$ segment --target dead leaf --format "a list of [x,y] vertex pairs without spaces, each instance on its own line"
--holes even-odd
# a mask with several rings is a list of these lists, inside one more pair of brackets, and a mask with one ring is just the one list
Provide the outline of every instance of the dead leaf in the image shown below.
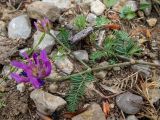
[[37,112],[37,113],[42,120],[53,120],[53,119],[43,114],[38,111]]
[[121,29],[120,25],[116,24],[109,24],[104,26],[106,27],[104,28],[111,30],[117,30]]
[[88,105],[87,107],[77,110],[79,111],[73,112],[67,112],[63,114],[63,117],[66,118],[70,119],[75,116],[84,112],[90,107]]
[[103,111],[105,115],[106,119],[107,118],[110,112],[110,105],[107,100],[105,102],[104,100],[102,104],[103,106]]

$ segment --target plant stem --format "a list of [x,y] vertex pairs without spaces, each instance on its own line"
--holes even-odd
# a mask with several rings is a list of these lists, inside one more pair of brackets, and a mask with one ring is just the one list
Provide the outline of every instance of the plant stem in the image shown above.
[[75,56],[71,51],[71,50],[64,45],[54,34],[49,33],[49,35],[51,35],[58,43],[59,44],[67,51],[70,56],[75,58],[88,69],[90,69],[90,68],[86,63],[79,59],[75,57]]
[[107,65],[105,66],[92,68],[78,73],[73,74],[68,76],[62,77],[51,79],[47,79],[47,80],[55,82],[60,82],[68,80],[72,77],[79,75],[82,75],[86,73],[94,71],[98,71],[107,69],[115,67],[127,66],[131,65],[138,64],[148,65],[156,67],[160,67],[160,65],[158,64],[156,64],[148,62],[135,61],[134,63],[130,62],[125,62],[112,65]]

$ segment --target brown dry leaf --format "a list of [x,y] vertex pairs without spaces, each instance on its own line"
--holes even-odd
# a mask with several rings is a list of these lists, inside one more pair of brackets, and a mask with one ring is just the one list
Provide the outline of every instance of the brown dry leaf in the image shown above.
[[109,105],[108,101],[103,101],[102,105],[103,107],[103,111],[106,117],[107,118],[110,112],[110,103]]
[[106,27],[104,28],[111,30],[117,30],[121,29],[121,26],[117,24],[109,24],[104,26]]
[[67,112],[63,114],[63,117],[66,118],[70,119],[75,116],[84,112],[90,107],[88,105],[87,107],[77,110],[79,111],[73,112]]
[[37,111],[37,113],[42,120],[53,120],[53,119]]

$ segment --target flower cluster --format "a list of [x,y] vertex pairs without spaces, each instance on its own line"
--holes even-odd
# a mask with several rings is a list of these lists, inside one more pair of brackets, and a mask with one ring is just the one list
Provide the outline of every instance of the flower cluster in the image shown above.
[[44,50],[42,50],[39,55],[36,53],[33,54],[33,58],[29,58],[28,54],[24,52],[23,54],[22,52],[23,57],[28,61],[25,63],[18,61],[15,60],[11,62],[11,65],[16,67],[23,70],[22,71],[21,73],[11,73],[11,77],[14,79],[19,83],[24,82],[28,82],[32,84],[35,88],[40,88],[43,84],[44,86],[44,83],[43,79],[51,73],[51,63],[48,58],[47,55],[46,51]]
[[46,18],[45,18],[41,20],[37,20],[37,22],[34,22],[34,24],[37,30],[41,31],[42,32],[46,32],[46,33],[50,31],[51,27],[49,20]]

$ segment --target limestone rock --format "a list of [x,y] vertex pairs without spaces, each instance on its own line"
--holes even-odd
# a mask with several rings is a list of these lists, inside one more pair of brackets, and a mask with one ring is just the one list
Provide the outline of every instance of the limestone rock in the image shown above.
[[87,51],[85,50],[76,50],[78,51],[74,51],[73,53],[77,59],[83,60],[84,61],[88,61],[89,60]]

